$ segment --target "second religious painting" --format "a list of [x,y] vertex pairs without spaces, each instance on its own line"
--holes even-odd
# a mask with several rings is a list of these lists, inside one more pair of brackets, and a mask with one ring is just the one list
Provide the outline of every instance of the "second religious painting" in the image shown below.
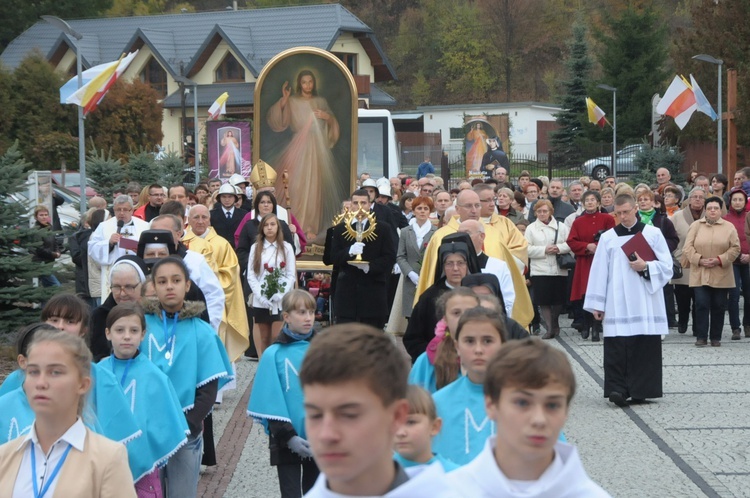
[[[261,159],[277,171],[276,194],[278,204],[290,208],[305,232],[322,235],[334,216],[340,212],[341,201],[350,196],[356,172],[357,116],[357,92],[353,77],[345,65],[335,56],[326,51],[310,47],[298,47],[281,53],[268,62],[259,76],[255,91],[254,163]],[[288,185],[284,183],[284,171],[288,176]]]

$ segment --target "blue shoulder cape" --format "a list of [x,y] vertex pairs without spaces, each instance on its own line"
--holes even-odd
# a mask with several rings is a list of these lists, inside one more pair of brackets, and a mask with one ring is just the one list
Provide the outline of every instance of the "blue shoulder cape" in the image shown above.
[[483,386],[472,382],[467,376],[463,376],[437,392],[433,396],[437,410],[437,415],[442,418],[443,423],[441,432],[434,438],[433,445],[434,452],[460,465],[468,463],[476,457],[483,449],[486,441],[489,437],[495,434],[495,424],[486,414],[484,401]]
[[146,316],[146,334],[140,346],[141,353],[149,359],[163,372],[168,376],[178,396],[183,412],[189,411],[194,405],[196,389],[216,379],[219,380],[219,389],[233,378],[233,371],[223,343],[208,323],[196,317],[178,320],[171,347],[168,351],[164,326],[160,316],[149,313]]
[[[128,444],[142,434],[130,410],[130,406],[112,373],[93,363],[91,372],[93,385],[88,397],[83,418],[85,424],[95,432],[117,442]],[[0,397],[0,444],[25,434],[29,431],[35,419],[35,415],[27,400],[26,394],[21,386],[7,394]]]
[[131,410],[139,427],[143,432],[143,436],[137,439],[127,446],[129,463],[135,482],[167,462],[168,458],[187,442],[186,435],[189,431],[178,397],[167,376],[141,353],[128,364],[128,360],[121,360],[111,356],[100,360],[99,367],[113,373],[128,401]]
[[247,414],[260,422],[268,434],[268,420],[277,420],[291,423],[299,436],[306,439],[304,421],[303,394],[298,374],[309,345],[309,341],[298,341],[287,344],[275,343],[265,350],[259,363],[248,405]]
[[10,373],[3,382],[0,386],[0,397],[22,386],[24,380],[24,376],[23,371],[19,368]]
[[412,367],[408,379],[409,384],[413,384],[422,387],[432,394],[437,391],[436,384],[436,376],[434,366],[430,362],[426,352],[419,355]]

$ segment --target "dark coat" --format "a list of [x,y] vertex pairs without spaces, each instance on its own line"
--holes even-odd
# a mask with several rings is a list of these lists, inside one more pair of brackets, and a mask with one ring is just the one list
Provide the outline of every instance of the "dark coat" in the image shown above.
[[333,231],[331,256],[333,264],[339,267],[334,296],[334,311],[339,318],[380,318],[384,324],[387,320],[389,311],[387,300],[387,282],[396,261],[396,246],[392,240],[390,228],[378,222],[375,229],[376,239],[365,243],[361,260],[369,262],[369,269],[367,273],[348,263],[356,258],[349,255],[349,249],[355,241],[344,238],[345,228],[343,223],[336,226]]
[[55,235],[50,226],[43,226],[37,222],[35,225],[35,229],[43,231],[42,239],[42,244],[34,249],[32,255],[32,261],[36,262],[53,263],[56,259],[55,253],[62,252],[57,242]]
[[676,249],[679,243],[679,236],[676,231],[673,224],[666,214],[656,212],[652,220],[653,225],[661,230],[664,237],[667,243],[670,253]]
[[393,245],[394,253],[397,251],[398,241],[398,233],[399,223],[395,216],[394,212],[386,206],[376,203],[374,203],[372,207],[372,211],[378,224],[383,227],[387,227],[391,235],[390,239]]
[[218,206],[210,211],[210,222],[216,233],[226,239],[234,249],[235,245],[235,240],[234,235],[240,223],[247,213],[249,212],[243,209],[234,208],[233,214],[231,219],[227,219],[222,206]]
[[88,264],[88,241],[94,231],[90,228],[83,228],[68,238],[68,243],[72,260],[76,267],[75,272],[75,284],[76,294],[85,298],[90,298]]
[[403,343],[406,350],[412,359],[412,363],[425,351],[428,344],[435,336],[434,331],[438,322],[441,317],[437,317],[437,309],[436,302],[441,295],[449,290],[445,283],[445,278],[443,277],[436,282],[422,293],[414,307],[403,338]]
[[[571,214],[575,213],[576,209],[572,205],[567,202],[563,201],[561,197],[556,198],[547,198],[552,203],[554,210],[554,218],[558,221],[564,223],[565,219]],[[534,201],[530,206],[528,219],[531,224],[536,220],[536,216],[534,212],[534,207],[537,201]]]

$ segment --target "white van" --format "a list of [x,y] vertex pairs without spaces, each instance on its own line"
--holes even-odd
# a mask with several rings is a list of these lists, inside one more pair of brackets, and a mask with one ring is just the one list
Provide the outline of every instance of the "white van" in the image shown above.
[[396,139],[396,135],[390,111],[386,110],[380,110],[358,109],[358,139],[357,162],[357,178],[364,172],[369,173],[371,177],[376,179],[382,177],[390,178],[396,176],[400,170],[400,152]]

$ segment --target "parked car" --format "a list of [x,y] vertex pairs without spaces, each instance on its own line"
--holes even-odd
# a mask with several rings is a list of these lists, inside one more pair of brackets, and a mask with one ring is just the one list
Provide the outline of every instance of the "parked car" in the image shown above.
[[[62,170],[51,170],[52,181],[54,184],[65,188],[78,195],[80,195],[81,188],[80,187],[80,173],[77,171],[65,171],[64,185],[63,183]],[[98,195],[90,178],[87,177],[86,182],[87,183],[86,190],[87,199]]]
[[[626,146],[616,153],[616,175],[634,174],[638,171],[635,161],[636,156],[649,147],[645,144],[635,144]],[[601,181],[605,180],[607,176],[611,176],[612,155],[590,159],[583,164],[582,169],[582,173],[594,179]]]

